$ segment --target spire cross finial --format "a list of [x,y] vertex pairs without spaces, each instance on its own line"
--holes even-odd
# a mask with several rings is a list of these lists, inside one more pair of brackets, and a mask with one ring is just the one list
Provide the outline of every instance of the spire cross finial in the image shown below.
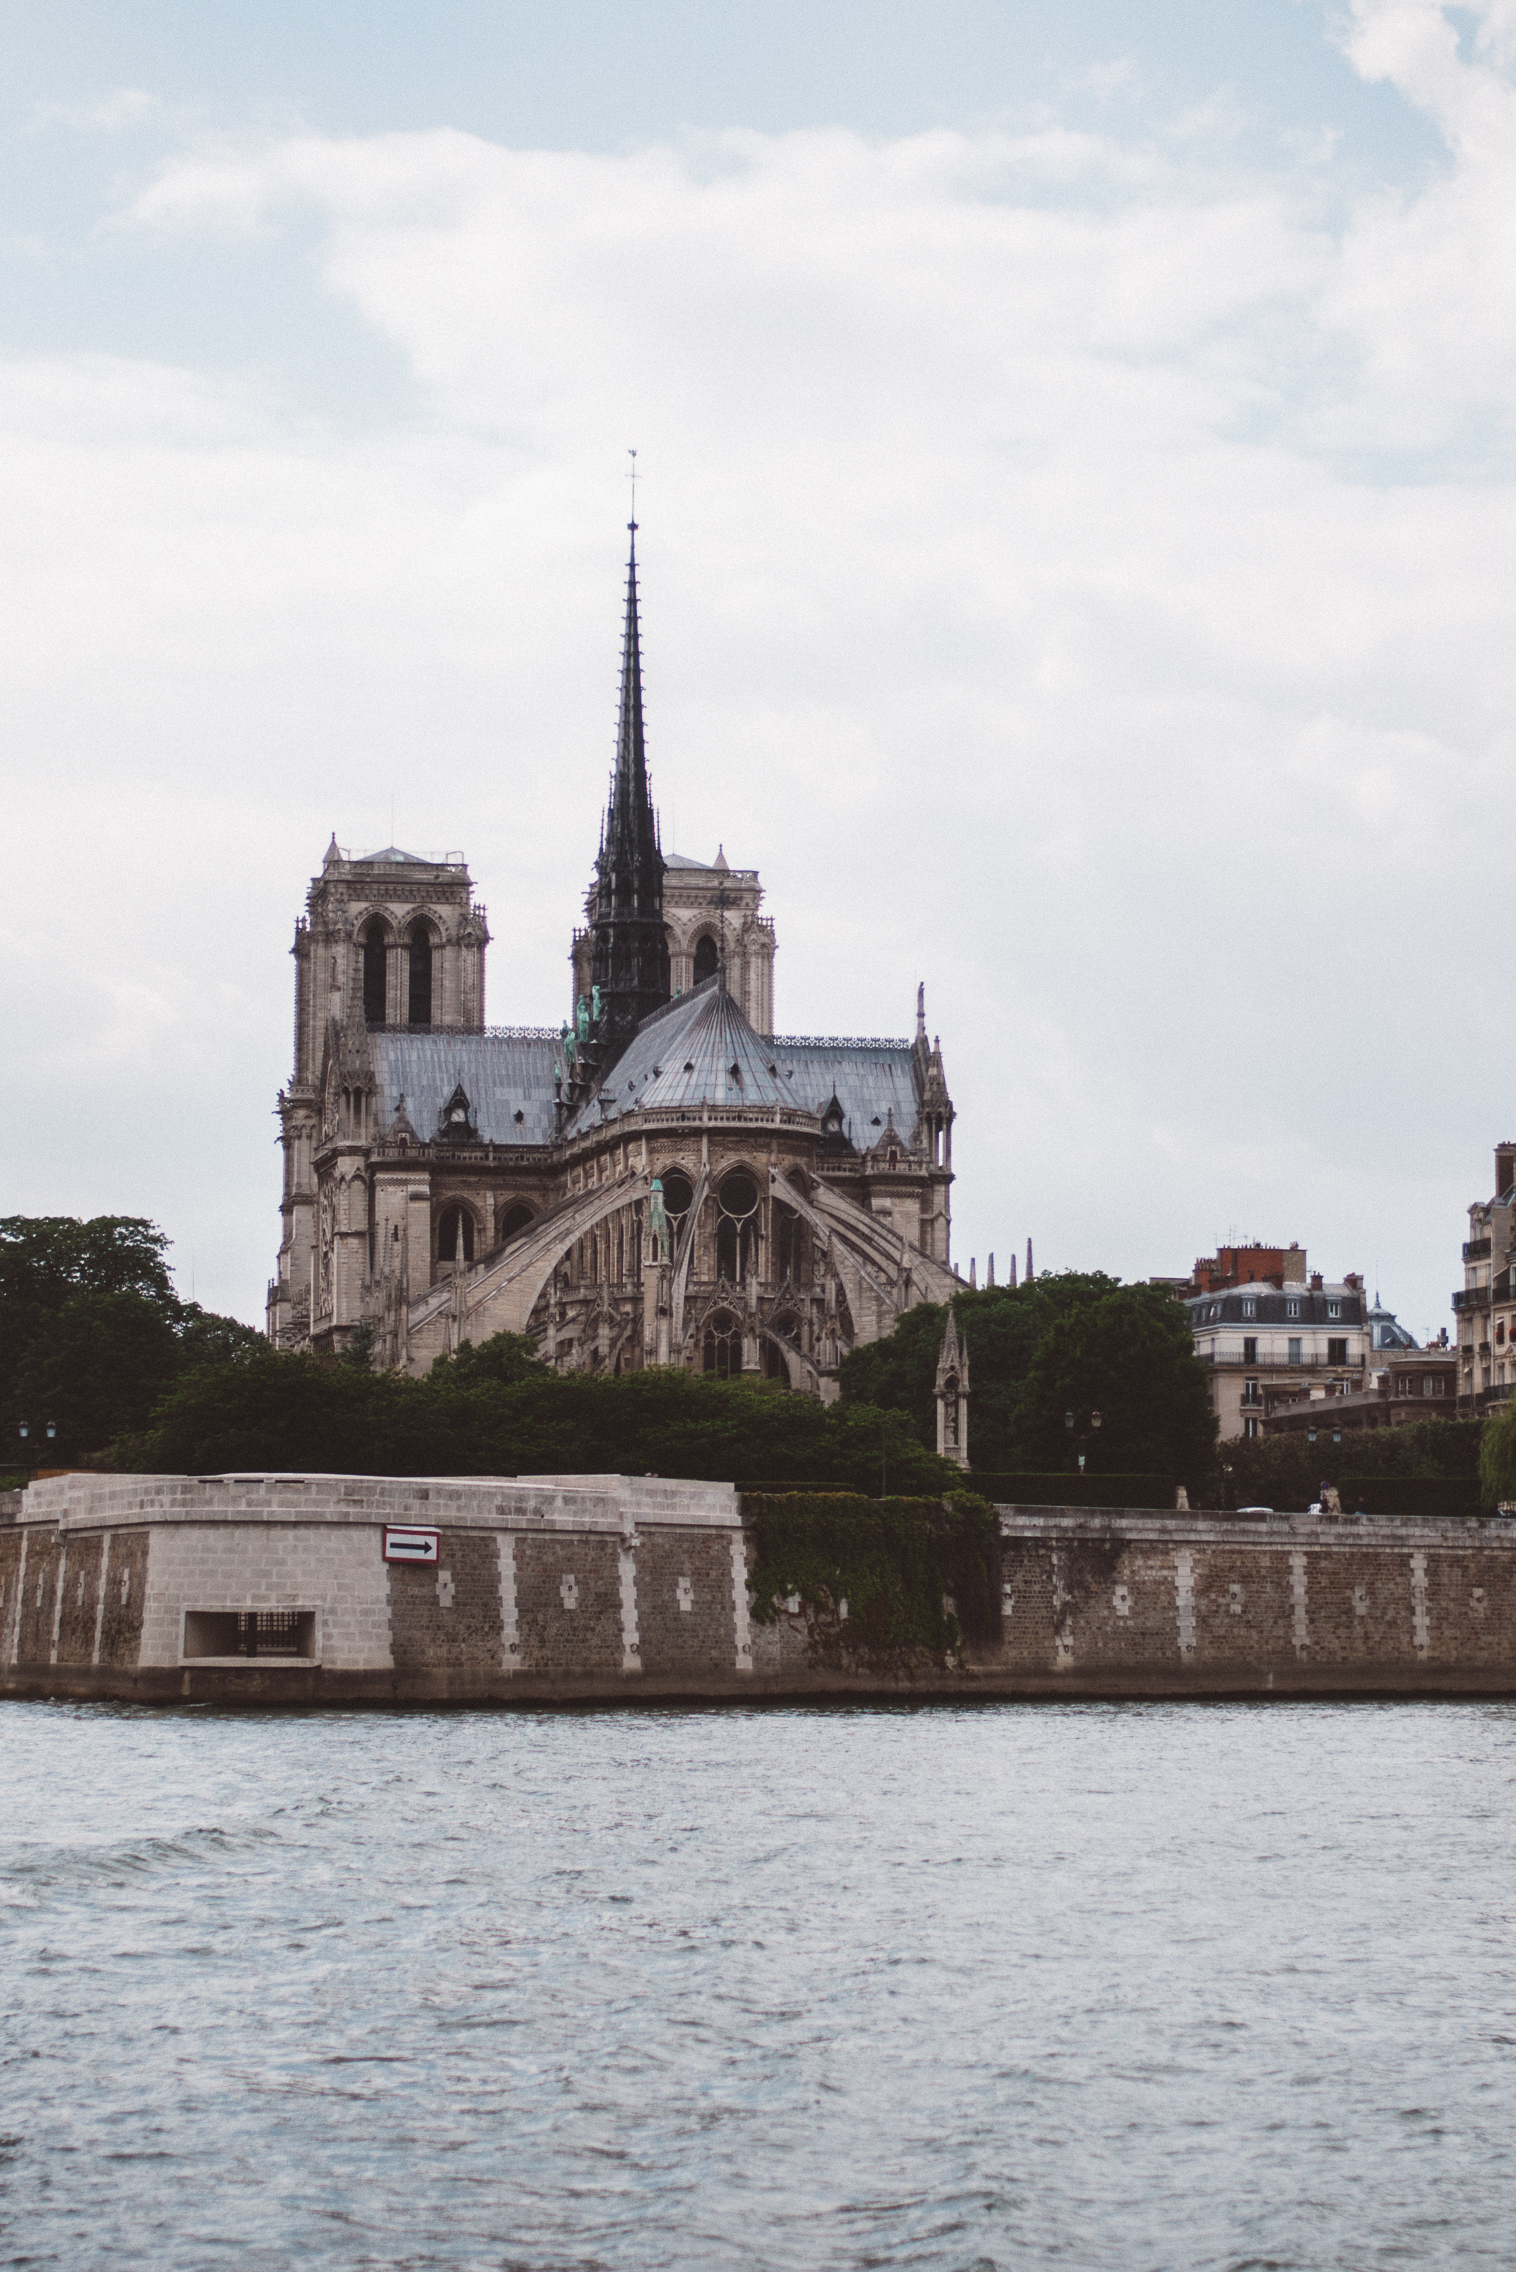
[[637,450],[633,448],[628,451],[631,462],[628,478],[631,484],[631,519],[628,525],[634,536],[637,526],[635,504],[635,495],[637,475]]

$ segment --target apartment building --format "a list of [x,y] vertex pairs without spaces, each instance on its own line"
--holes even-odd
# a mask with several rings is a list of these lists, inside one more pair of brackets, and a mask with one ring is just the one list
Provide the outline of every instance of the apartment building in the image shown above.
[[1459,1357],[1459,1409],[1466,1417],[1507,1401],[1516,1385],[1516,1294],[1513,1290],[1513,1263],[1516,1251],[1516,1142],[1506,1141],[1494,1147],[1494,1196],[1469,1206],[1469,1236],[1463,1245],[1464,1286],[1453,1293]]
[[1259,1436],[1266,1412],[1319,1390],[1323,1396],[1344,1397],[1364,1391],[1373,1344],[1373,1326],[1360,1273],[1333,1282],[1310,1270],[1302,1247],[1274,1248],[1256,1245],[1224,1249],[1199,1262],[1181,1297],[1189,1317],[1197,1355],[1208,1373],[1221,1441]]

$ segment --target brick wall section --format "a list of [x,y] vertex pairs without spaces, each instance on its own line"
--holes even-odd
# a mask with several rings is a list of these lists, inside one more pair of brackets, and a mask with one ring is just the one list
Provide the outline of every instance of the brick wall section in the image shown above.
[[100,1624],[100,1665],[115,1669],[129,1669],[139,1664],[146,1596],[150,1533],[145,1529],[110,1532],[105,1568],[103,1611]]
[[371,1524],[222,1523],[184,1522],[152,1526],[140,1658],[143,1665],[178,1663],[184,1610],[313,1610],[318,1616],[321,1658],[357,1671],[390,1667],[390,1607],[378,1527]]
[[1062,1615],[1059,1639],[1080,1665],[1153,1669],[1171,1667],[1177,1660],[1177,1574],[1173,1553],[1120,1541],[1095,1540],[1073,1542],[1062,1552]]
[[[773,1688],[872,1684],[813,1664],[803,1617],[751,1628],[751,1659],[734,1583],[751,1564],[730,1491],[700,1484],[608,1477],[409,1481],[328,1476],[193,1478],[71,1476],[33,1487],[14,1521],[0,1521],[0,1651],[6,1686],[25,1693],[178,1694],[184,1610],[294,1609],[315,1612],[321,1653],[303,1694],[366,1698],[572,1693],[753,1692],[748,1668]],[[1516,1695],[1516,1523],[1021,1508],[1001,1510],[1005,1647],[940,1680],[1007,1695],[1473,1691]],[[435,1524],[442,1549],[437,1565],[384,1565],[384,1522]]]
[[1430,1633],[1427,1660],[1433,1664],[1495,1668],[1510,1664],[1513,1638],[1516,1634],[1516,1569],[1509,1566],[1513,1558],[1457,1552],[1427,1556],[1427,1611]]
[[[1196,1553],[1194,1586],[1197,1665],[1206,1670],[1231,1665],[1256,1671],[1295,1656],[1293,1576],[1289,1552],[1243,1546],[1238,1548],[1204,1548]],[[1391,1633],[1376,1626],[1376,1646],[1391,1646]],[[1313,1610],[1311,1572],[1307,1567],[1308,1607]],[[1393,1590],[1393,1576],[1379,1588],[1385,1594]]]
[[49,1665],[52,1655],[59,1568],[62,1557],[62,1542],[59,1530],[33,1530],[29,1537],[21,1591],[19,1623],[15,1660],[18,1665]]
[[[642,1527],[636,1549],[636,1593],[642,1669],[648,1675],[715,1672],[730,1674],[737,1664],[732,1559],[728,1538],[720,1533]],[[681,1597],[690,1603],[681,1609]]]
[[1002,1542],[1003,1661],[1014,1668],[1028,1670],[1052,1670],[1064,1591],[1056,1551],[1041,1541],[1008,1536]]
[[18,1614],[18,1591],[21,1581],[24,1534],[15,1529],[0,1530],[0,1664],[12,1662]]
[[[547,1535],[519,1535],[515,1541],[516,1599],[520,1669],[525,1673],[568,1674],[621,1674],[623,1662],[619,1539],[616,1535],[559,1533]],[[565,1606],[563,1579],[573,1580],[574,1606]]]
[[69,1538],[61,1579],[62,1591],[55,1662],[64,1665],[89,1665],[94,1661],[99,1590],[104,1541],[99,1533]]
[[[395,1669],[499,1668],[504,1660],[500,1564],[496,1534],[485,1530],[444,1529],[440,1534],[437,1565],[387,1565],[392,1656]],[[377,1535],[373,1551],[381,1551]]]
[[1509,1525],[1418,1524],[1391,1520],[1284,1518],[1254,1521],[1102,1515],[1096,1510],[1001,1510],[1006,1665],[1031,1671],[1157,1673],[1177,1670],[1210,1677],[1287,1675],[1402,1679],[1416,1671],[1516,1673],[1516,1555]]

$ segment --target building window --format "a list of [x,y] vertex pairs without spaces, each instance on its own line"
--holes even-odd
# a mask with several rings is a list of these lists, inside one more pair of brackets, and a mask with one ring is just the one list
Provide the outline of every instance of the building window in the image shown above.
[[376,918],[370,923],[363,941],[363,1006],[365,1023],[371,1027],[385,1024],[387,1011],[386,942],[382,922]]
[[703,1350],[703,1370],[721,1378],[731,1378],[741,1373],[741,1333],[739,1320],[728,1312],[718,1312],[710,1320],[705,1331]]
[[1256,1336],[1246,1336],[1243,1341],[1243,1361],[1245,1365],[1255,1365],[1258,1361],[1258,1344]]
[[1298,1319],[1300,1315],[1300,1304],[1298,1299],[1291,1298],[1286,1301],[1286,1317],[1292,1319]]
[[1338,1319],[1341,1315],[1341,1305],[1339,1300],[1329,1300],[1327,1304],[1327,1315],[1329,1319]]
[[755,1181],[746,1171],[735,1170],[725,1178],[720,1188],[717,1233],[717,1274],[733,1285],[741,1284],[756,1265],[758,1190]]
[[1247,1415],[1244,1420],[1244,1437],[1250,1440],[1258,1438],[1260,1431],[1260,1421],[1256,1415]]
[[1257,1378],[1248,1378],[1244,1383],[1242,1402],[1244,1406],[1260,1406],[1262,1401],[1261,1396],[1260,1383]]
[[1331,1366],[1345,1366],[1348,1361],[1347,1337],[1328,1338],[1327,1363]]
[[1289,1337],[1287,1346],[1288,1350],[1287,1362],[1294,1367],[1302,1363],[1302,1339],[1298,1337]]
[[661,1173],[664,1209],[669,1225],[670,1261],[677,1256],[694,1194],[694,1187],[688,1175],[679,1167],[669,1167]]
[[474,1253],[474,1224],[470,1212],[462,1206],[454,1205],[444,1210],[438,1225],[438,1262],[472,1262]]
[[800,1322],[792,1313],[782,1312],[771,1320],[771,1338],[765,1338],[762,1349],[764,1370],[767,1377],[789,1384],[789,1370],[783,1350],[778,1344],[782,1342],[798,1348],[800,1341]]
[[1439,1375],[1430,1378],[1427,1385],[1430,1393],[1435,1396],[1446,1394],[1447,1382],[1445,1376]]
[[716,940],[708,933],[702,935],[695,947],[693,970],[693,982],[698,985],[716,975],[718,964],[718,950]]
[[408,1023],[414,1027],[429,1027],[432,1021],[433,1009],[433,955],[431,939],[424,923],[419,921],[412,928],[409,943],[408,999]]
[[1242,1315],[1245,1320],[1256,1319],[1257,1309],[1256,1299],[1244,1299],[1242,1305]]
[[787,1281],[800,1285],[803,1281],[801,1237],[801,1226],[799,1217],[781,1202],[776,1201],[773,1208],[775,1251],[775,1276],[781,1283]]
[[502,1244],[516,1236],[534,1220],[532,1208],[518,1201],[510,1206],[502,1214],[497,1227],[497,1241]]

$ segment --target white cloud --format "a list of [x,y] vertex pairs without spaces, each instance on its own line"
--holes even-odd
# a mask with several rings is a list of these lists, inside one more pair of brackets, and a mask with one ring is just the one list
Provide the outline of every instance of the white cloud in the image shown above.
[[[214,1220],[244,1310],[273,1254],[275,1181],[264,1116],[287,1043],[287,930],[327,835],[403,839],[467,845],[495,923],[491,1015],[552,1016],[610,750],[624,446],[641,450],[652,764],[679,845],[761,863],[780,931],[780,1018],[809,1030],[901,1028],[922,973],[959,1101],[963,1252],[1037,1240],[1041,1259],[1175,1269],[1233,1224],[1310,1242],[1334,1269],[1380,1264],[1421,1325],[1458,1252],[1448,1193],[1483,1181],[1510,1024],[1498,985],[1471,1001],[1458,964],[1496,900],[1513,693],[1510,438],[1516,142],[1510,135],[1512,10],[1488,7],[1468,56],[1439,7],[1359,3],[1347,51],[1443,125],[1448,162],[1417,194],[1359,193],[1327,224],[1320,148],[1269,179],[1236,170],[1227,124],[1151,143],[1081,135],[729,135],[606,157],[505,150],[456,132],[193,146],[164,166],[117,226],[143,243],[281,241],[406,364],[416,408],[383,432],[301,414],[262,381],[93,357],[0,373],[11,697],[26,868],[12,1010],[30,1036],[25,1113],[79,1078],[47,1040],[62,1018],[95,1036],[106,1089],[133,1063],[138,1180],[161,1213],[195,1219],[202,1296]],[[94,1205],[82,1141],[66,1172],[46,1204]],[[43,1204],[31,1121],[16,1118],[15,1168]],[[187,1192],[179,1127],[213,1149]]]
[[120,88],[93,100],[80,103],[39,103],[32,108],[31,123],[36,128],[60,127],[83,134],[109,134],[140,127],[151,122],[163,122],[172,116],[171,108],[145,89]]

